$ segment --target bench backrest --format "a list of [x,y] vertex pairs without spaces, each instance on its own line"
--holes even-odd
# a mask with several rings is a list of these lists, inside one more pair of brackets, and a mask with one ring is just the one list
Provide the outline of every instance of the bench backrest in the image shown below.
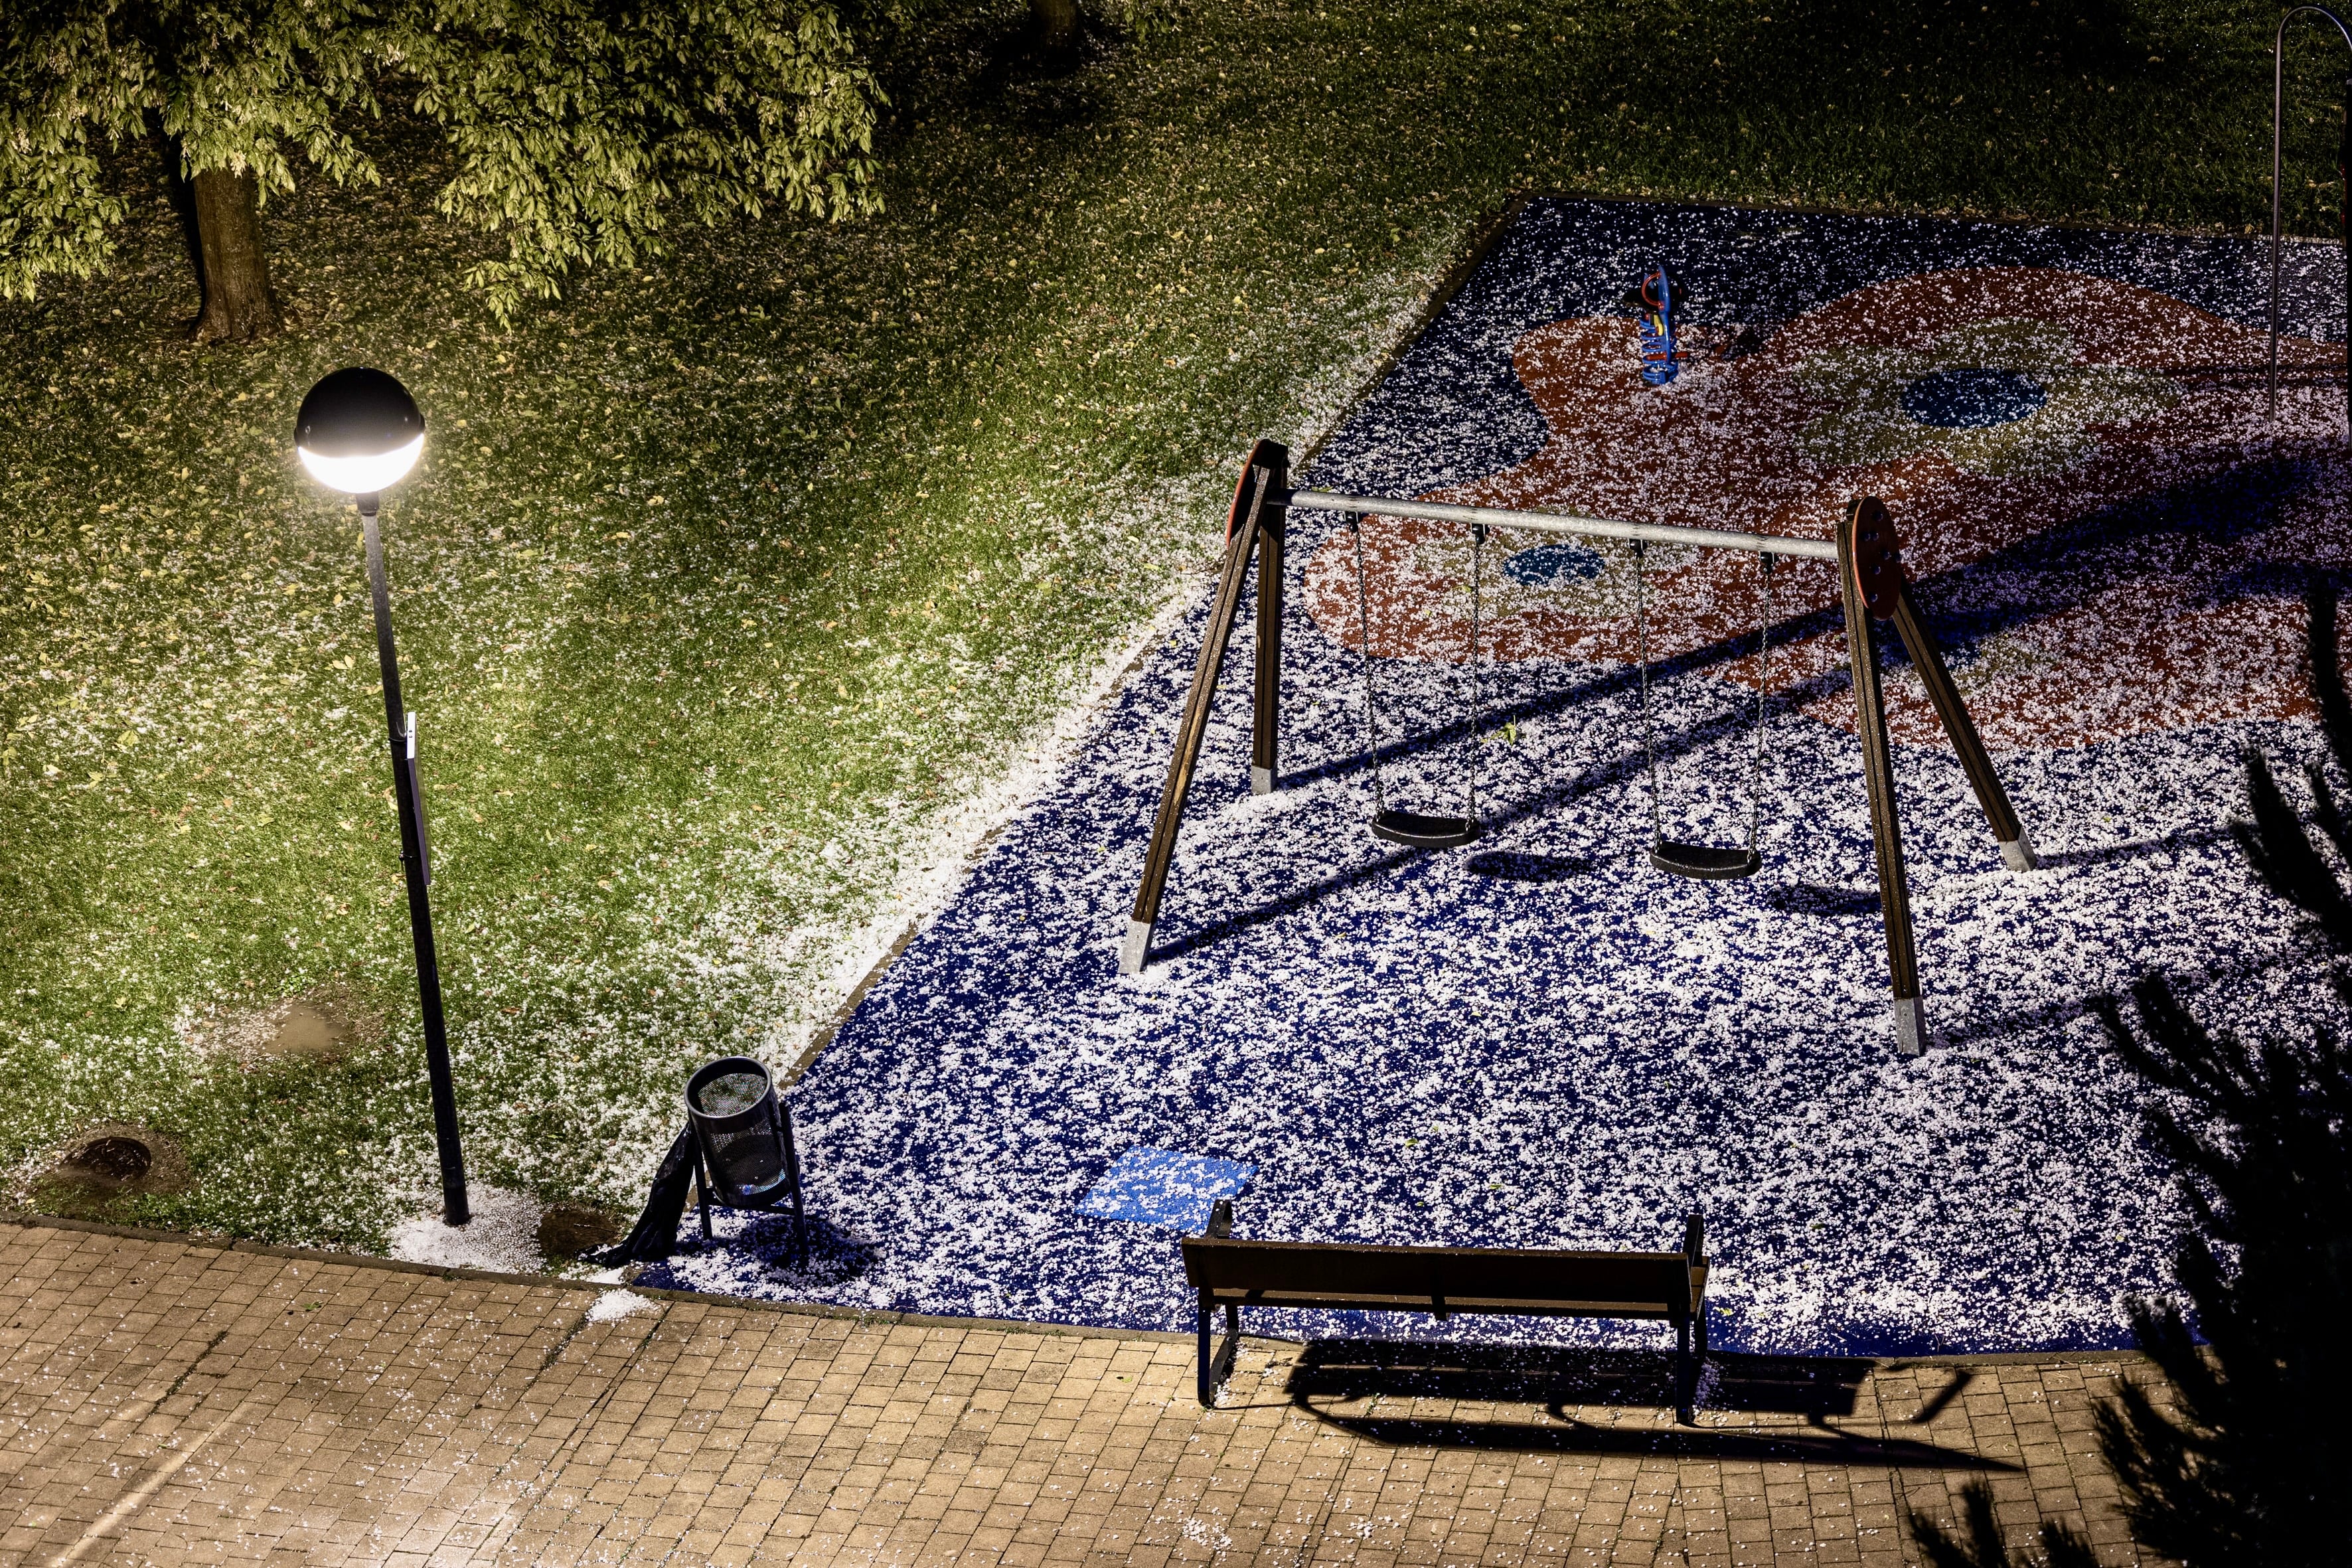
[[1340,1245],[1201,1237],[1181,1240],[1188,1279],[1193,1286],[1224,1293],[1259,1291],[1286,1294],[1652,1305],[1667,1311],[1687,1310],[1704,1276],[1684,1254]]

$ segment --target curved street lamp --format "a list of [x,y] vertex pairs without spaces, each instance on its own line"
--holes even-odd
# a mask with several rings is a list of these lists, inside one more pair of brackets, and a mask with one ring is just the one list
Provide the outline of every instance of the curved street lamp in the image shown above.
[[373,368],[349,367],[331,372],[309,390],[297,415],[296,448],[304,468],[325,486],[353,495],[362,514],[418,982],[446,1224],[465,1226],[470,1215],[428,897],[431,868],[417,771],[415,717],[403,709],[378,519],[380,492],[408,474],[423,450],[424,418],[406,389],[394,377]]

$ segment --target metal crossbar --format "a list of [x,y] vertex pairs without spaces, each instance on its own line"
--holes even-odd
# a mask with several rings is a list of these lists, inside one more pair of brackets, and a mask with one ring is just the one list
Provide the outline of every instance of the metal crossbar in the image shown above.
[[1583,516],[1351,496],[1297,489],[1282,500],[1287,508],[1370,514],[1706,548],[1731,549],[1835,563],[1839,556],[1834,541],[1658,524],[1633,523]]

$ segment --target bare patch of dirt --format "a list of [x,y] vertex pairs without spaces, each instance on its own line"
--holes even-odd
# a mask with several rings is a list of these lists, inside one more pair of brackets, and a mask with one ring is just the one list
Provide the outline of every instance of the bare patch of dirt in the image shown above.
[[287,1006],[264,1052],[275,1058],[330,1061],[343,1058],[356,1042],[357,1029],[348,1018],[310,1001],[298,1000]]
[[579,1259],[589,1252],[615,1245],[626,1232],[626,1222],[609,1211],[578,1204],[556,1203],[547,1209],[538,1226],[537,1240],[542,1253],[551,1265],[561,1266]]
[[190,1026],[185,1032],[191,1044],[202,1051],[252,1060],[266,1059],[332,1063],[381,1041],[383,1032],[382,1021],[343,986],[326,986],[257,1009],[216,1015]]
[[140,1195],[174,1194],[189,1186],[193,1173],[175,1141],[152,1130],[131,1124],[109,1122],[88,1128],[67,1143],[52,1166],[32,1183],[31,1195],[36,1209],[69,1217],[112,1218]]

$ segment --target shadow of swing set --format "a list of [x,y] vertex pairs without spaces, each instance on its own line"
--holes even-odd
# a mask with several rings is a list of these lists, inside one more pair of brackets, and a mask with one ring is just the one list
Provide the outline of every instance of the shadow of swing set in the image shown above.
[[[1891,515],[1877,498],[1850,501],[1831,541],[1292,489],[1286,447],[1261,439],[1243,467],[1227,522],[1227,545],[1218,591],[1187,699],[1119,961],[1121,973],[1139,973],[1147,963],[1181,821],[1245,582],[1255,563],[1257,583],[1251,774],[1254,794],[1276,788],[1280,692],[1285,535],[1288,513],[1298,509],[1340,513],[1352,531],[1370,514],[1467,525],[1474,538],[1470,666],[1477,670],[1477,555],[1489,528],[1628,541],[1634,545],[1644,741],[1652,773],[1653,867],[1670,874],[1711,880],[1744,877],[1759,868],[1753,803],[1746,846],[1698,844],[1666,837],[1659,805],[1647,690],[1646,602],[1639,567],[1647,544],[1742,551],[1759,555],[1768,604],[1774,561],[1804,558],[1835,563],[1839,574],[1886,941],[1896,1047],[1906,1057],[1921,1054],[1927,1037],[1874,623],[1889,622],[1909,655],[2011,871],[2031,870],[2040,863],[1941,654],[1908,593]],[[1479,836],[1474,788],[1464,816],[1433,816],[1388,805],[1376,771],[1373,834],[1391,842],[1432,850],[1465,845]],[[1377,759],[1378,741],[1369,647],[1369,609],[1358,531],[1357,579],[1367,722]],[[1769,674],[1759,681],[1758,745],[1764,693]]]

